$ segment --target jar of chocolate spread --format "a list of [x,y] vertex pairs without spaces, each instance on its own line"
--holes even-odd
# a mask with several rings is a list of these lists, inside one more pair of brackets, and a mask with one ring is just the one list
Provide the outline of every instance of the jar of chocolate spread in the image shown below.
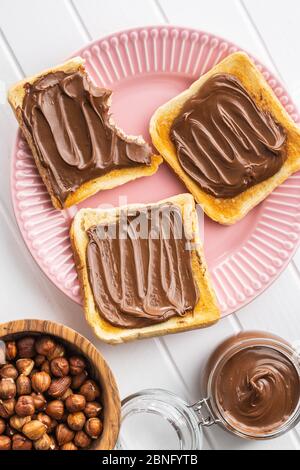
[[207,365],[203,390],[208,398],[208,405],[216,422],[240,437],[252,439],[267,439],[276,437],[288,431],[299,422],[300,414],[300,375],[299,358],[294,350],[287,342],[280,338],[263,332],[246,332],[229,339],[220,345],[212,355]]
[[201,391],[203,398],[198,403],[191,405],[170,392],[154,389],[140,392],[129,397],[123,401],[122,412],[123,419],[119,441],[117,447],[121,449],[188,450],[196,450],[202,447],[202,427],[217,425],[241,438],[259,440],[275,438],[287,432],[300,422],[300,365],[299,354],[283,339],[265,332],[255,331],[242,333],[228,339],[218,346],[209,359],[202,378]]

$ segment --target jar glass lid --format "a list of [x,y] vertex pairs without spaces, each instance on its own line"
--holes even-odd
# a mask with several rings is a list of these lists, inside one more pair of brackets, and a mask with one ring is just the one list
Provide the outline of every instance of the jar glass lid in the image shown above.
[[196,414],[192,408],[183,400],[174,394],[164,390],[156,389],[145,390],[130,396],[122,402],[122,420],[121,429],[117,445],[117,449],[128,450],[132,449],[137,450],[200,450],[202,447],[202,430]]

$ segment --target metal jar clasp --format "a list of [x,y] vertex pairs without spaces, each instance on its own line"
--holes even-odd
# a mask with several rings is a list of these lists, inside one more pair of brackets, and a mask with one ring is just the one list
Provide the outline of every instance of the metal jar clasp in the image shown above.
[[207,399],[203,399],[198,402],[194,404],[189,406],[196,414],[199,420],[199,424],[206,427],[209,427],[217,423],[218,423],[218,421],[215,417],[213,411],[212,411],[209,398],[205,398]]

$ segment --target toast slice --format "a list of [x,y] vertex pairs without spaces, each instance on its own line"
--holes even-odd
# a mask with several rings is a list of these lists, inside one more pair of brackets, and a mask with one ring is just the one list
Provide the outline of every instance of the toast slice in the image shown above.
[[[281,184],[292,174],[300,169],[300,131],[277,98],[272,90],[246,53],[238,52],[229,56],[207,73],[194,82],[191,87],[167,103],[161,106],[154,114],[150,123],[150,132],[153,143],[168,164],[183,182],[209,217],[221,224],[230,225],[235,223],[241,219],[252,209],[262,201],[277,187]],[[217,74],[229,74],[237,78],[260,109],[271,114],[276,121],[283,127],[287,136],[287,159],[279,171],[273,176],[249,188],[233,198],[217,198],[206,192],[185,172],[178,159],[175,147],[170,138],[170,131],[175,118],[180,114],[185,103],[195,96],[208,79]]]
[[[220,312],[207,268],[199,235],[198,218],[193,197],[189,194],[183,194],[155,204],[145,205],[131,205],[114,209],[81,209],[76,215],[71,227],[70,235],[83,298],[85,316],[89,324],[100,339],[111,344],[116,344],[135,340],[185,331],[209,326],[219,320]],[[161,323],[139,328],[122,328],[114,326],[103,318],[96,305],[88,274],[87,261],[87,248],[89,240],[87,230],[96,225],[115,222],[123,210],[138,210],[147,207],[158,207],[167,202],[180,208],[185,232],[192,244],[191,263],[194,280],[201,297],[193,311],[183,316],[174,316]]]
[[[28,143],[33,155],[36,165],[44,183],[51,197],[52,202],[55,208],[60,209],[64,209],[76,204],[100,191],[113,188],[117,186],[122,185],[132,180],[145,176],[149,176],[155,173],[162,162],[162,158],[156,155],[152,155],[150,165],[144,165],[141,164],[128,167],[116,168],[98,177],[85,181],[74,191],[70,192],[65,200],[61,201],[56,193],[50,173],[47,166],[43,165],[32,134],[24,122],[22,110],[25,95],[28,84],[32,85],[40,79],[51,73],[62,72],[68,74],[80,72],[85,76],[84,60],[80,57],[76,57],[56,67],[45,70],[38,74],[23,80],[14,85],[9,89],[8,96],[8,100],[14,112],[20,127]],[[147,145],[141,137],[127,136],[116,126],[110,117],[110,123],[117,131],[119,135],[125,138],[128,142],[132,142],[142,146]]]

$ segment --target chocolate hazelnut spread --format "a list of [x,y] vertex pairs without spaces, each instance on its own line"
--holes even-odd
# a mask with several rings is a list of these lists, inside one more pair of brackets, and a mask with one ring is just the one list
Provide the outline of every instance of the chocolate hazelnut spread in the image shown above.
[[87,263],[90,283],[96,305],[101,316],[110,323],[115,326],[126,328],[139,328],[163,322],[176,315],[183,316],[194,309],[199,299],[199,293],[193,277],[191,252],[189,248],[190,243],[184,231],[181,209],[173,204],[164,204],[160,206],[148,206],[140,210],[138,214],[132,214],[128,212],[121,213],[116,220],[110,223],[91,227],[88,231],[89,242],[87,248]]
[[27,84],[22,110],[23,120],[34,141],[40,162],[46,171],[55,195],[62,204],[68,196],[83,184],[107,173],[111,170],[141,165],[150,165],[152,150],[147,144],[134,142],[126,137],[110,122],[109,107],[108,102],[112,91],[96,87],[88,78],[84,72],[79,71],[67,74],[63,72],[50,73],[40,78],[31,85]]
[[288,422],[299,405],[300,393],[300,378],[293,359],[293,351],[281,338],[260,332],[246,332],[229,339],[222,344],[216,351],[209,362],[208,368],[212,371],[217,363],[211,383],[211,393],[216,406],[220,414],[232,428],[246,435],[258,438],[272,434]]
[[260,109],[237,78],[228,74],[218,74],[210,78],[202,85],[197,94],[186,102],[173,124],[170,133],[170,137],[176,148],[178,160],[184,171],[207,193],[217,198],[232,198],[240,194],[247,189],[271,177],[278,172],[287,158],[286,147],[287,136],[283,127],[275,121],[271,114]]

